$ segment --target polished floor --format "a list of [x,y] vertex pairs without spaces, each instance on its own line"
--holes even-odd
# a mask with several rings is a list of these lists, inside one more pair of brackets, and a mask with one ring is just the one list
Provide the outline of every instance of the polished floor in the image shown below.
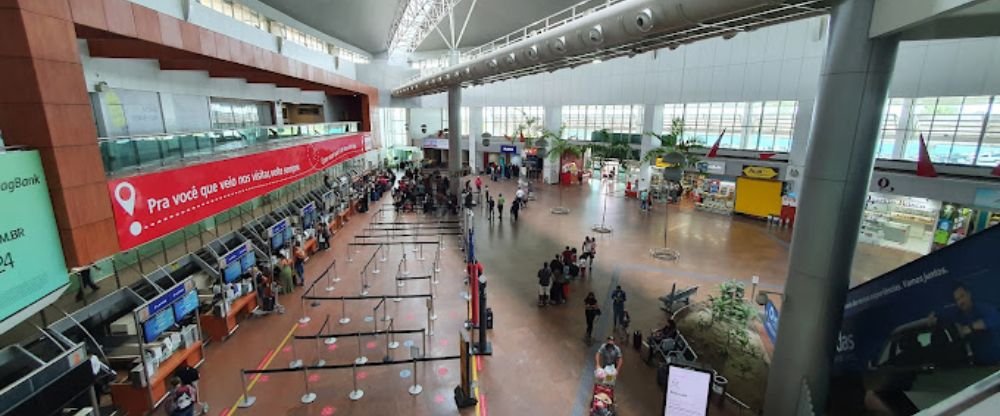
[[[202,368],[203,399],[212,405],[211,414],[266,415],[446,415],[450,414],[541,415],[583,415],[589,406],[595,345],[584,342],[583,296],[593,290],[605,313],[597,319],[595,337],[611,333],[610,292],[618,284],[627,292],[633,330],[662,325],[666,318],[656,300],[676,283],[678,287],[699,286],[698,298],[705,298],[717,284],[730,279],[750,280],[753,275],[760,276],[761,288],[780,291],[787,271],[789,229],[766,227],[762,222],[697,211],[685,204],[641,212],[636,201],[623,199],[621,188],[595,180],[582,186],[562,187],[536,185],[536,197],[513,223],[506,212],[503,221],[488,222],[480,209],[475,217],[476,255],[484,266],[488,283],[489,305],[495,313],[495,328],[490,334],[494,354],[477,361],[475,374],[481,405],[458,412],[453,401],[453,390],[459,383],[459,360],[452,359],[416,364],[397,364],[343,369],[251,375],[246,378],[256,404],[246,409],[236,407],[242,393],[241,370],[286,368],[297,358],[312,366],[321,358],[329,365],[350,364],[362,353],[372,363],[381,362],[387,354],[385,336],[340,336],[334,345],[294,337],[334,333],[355,333],[384,327],[381,309],[373,314],[378,300],[320,301],[317,307],[300,302],[303,288],[281,299],[288,313],[248,319],[229,340],[207,346],[207,358]],[[369,295],[390,295],[385,305],[396,329],[426,329],[428,312],[424,298],[393,302],[402,253],[396,244],[381,263],[370,245],[347,257],[348,244],[373,221],[391,220],[392,214],[379,214],[377,205],[371,212],[356,216],[334,239],[332,250],[315,255],[306,266],[308,284],[336,259],[336,276],[340,278],[332,292],[325,292],[326,279],[317,284],[314,294],[325,296],[358,296],[361,271],[379,264],[380,273],[371,273]],[[466,312],[463,257],[455,237],[448,236],[440,253],[440,282],[435,288],[433,335],[426,338],[426,357],[456,356]],[[578,247],[586,236],[597,236],[598,254],[592,274],[572,284],[569,304],[537,308],[536,270],[566,246]],[[619,416],[660,414],[664,395],[656,384],[654,370],[641,362],[632,347],[625,345],[625,366],[616,390]],[[907,257],[882,248],[862,245],[858,251],[852,285],[909,261]],[[411,276],[433,274],[433,250],[425,247],[424,260],[407,245],[407,268]],[[679,261],[667,263],[649,257],[649,249],[664,246],[664,223],[669,224],[666,245],[681,252]],[[409,360],[407,345],[423,346],[423,338],[418,334],[395,338],[406,345],[390,351],[393,361]],[[405,294],[429,294],[429,280],[411,280],[400,291]],[[486,182],[492,194],[514,195],[515,182]],[[435,237],[398,237],[365,241],[431,241]],[[737,406],[713,407],[711,414],[740,414]],[[602,236],[589,230],[603,221],[614,232]],[[420,214],[405,214],[400,222],[431,221]],[[307,385],[317,398],[310,404],[300,403]],[[358,401],[348,399],[355,382],[365,395]],[[551,215],[550,208],[561,205],[572,209],[568,215]],[[415,379],[424,389],[418,396],[406,392]],[[340,325],[342,307],[352,322]],[[306,325],[297,322],[304,315],[311,319]]]

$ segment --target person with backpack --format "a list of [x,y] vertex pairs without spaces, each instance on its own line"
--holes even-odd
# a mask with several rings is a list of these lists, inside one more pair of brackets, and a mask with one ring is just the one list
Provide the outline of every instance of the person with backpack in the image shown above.
[[586,328],[586,333],[585,340],[589,343],[593,340],[592,335],[594,319],[601,314],[601,312],[594,292],[589,292],[584,300],[585,306],[585,315],[587,327]]
[[486,207],[487,209],[488,221],[491,222],[493,221],[494,213],[495,200],[487,194],[487,202]]
[[537,277],[538,275],[539,293],[538,306],[545,306],[548,301],[548,297],[551,283],[552,273],[549,269],[547,263],[543,263],[542,268],[538,272]]
[[554,259],[549,264],[549,268],[552,275],[552,283],[550,289],[549,303],[554,305],[560,303],[564,303],[562,283],[564,278],[563,264],[560,260],[560,256],[556,255]]
[[195,402],[201,409],[201,414],[203,415],[208,414],[209,405],[206,403],[201,402],[199,382],[200,378],[200,373],[196,368],[189,366],[186,362],[182,362],[178,368],[175,374],[180,380],[182,385],[192,386],[194,388],[195,396]]
[[183,384],[180,377],[176,376],[170,379],[171,392],[166,401],[166,413],[170,416],[194,416],[196,407],[197,392],[193,385]]
[[520,203],[516,200],[512,203],[511,208],[511,216],[513,221],[517,223],[520,207]]

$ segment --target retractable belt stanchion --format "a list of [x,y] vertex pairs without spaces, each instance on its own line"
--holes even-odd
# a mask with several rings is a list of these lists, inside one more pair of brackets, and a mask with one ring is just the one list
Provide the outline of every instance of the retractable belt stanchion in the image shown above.
[[408,269],[407,262],[407,256],[405,253],[405,249],[402,258],[402,272],[404,276],[408,276],[410,273]]
[[387,260],[387,250],[391,250],[391,246],[388,247],[388,248],[383,245],[380,245],[381,255],[379,262],[386,262]]
[[309,322],[310,322],[311,318],[307,315],[307,312],[305,299],[304,295],[300,300],[302,312],[302,317],[297,321],[301,324],[305,324]]
[[339,319],[339,323],[343,325],[348,323],[352,320],[347,316],[346,311],[346,300],[342,299],[341,298],[342,312],[342,316],[340,320]]
[[394,319],[390,319],[389,327],[387,332],[388,336],[387,341],[387,345],[389,349],[395,349],[399,347],[399,343],[395,339],[395,334],[392,330],[394,329]]
[[422,386],[418,383],[417,364],[417,360],[422,352],[418,350],[415,346],[410,348],[411,357],[412,363],[412,370],[413,384],[409,387],[408,392],[412,395],[419,395],[422,391]]
[[[384,260],[380,260],[375,262],[373,273],[375,274],[379,274],[380,272],[379,263],[380,263]],[[383,245],[379,245],[377,249],[376,248],[376,253],[377,255],[379,251],[382,251]]]
[[419,248],[419,255],[418,260],[422,262],[425,261],[425,257],[424,255],[423,248],[424,244],[418,244]]
[[359,331],[357,335],[357,340],[358,352],[359,356],[355,359],[354,363],[358,365],[362,365],[368,362],[367,358],[364,354],[362,347],[361,334]]
[[241,370],[240,374],[241,382],[243,389],[243,395],[241,399],[238,404],[238,408],[248,408],[252,406],[256,401],[256,397],[250,395],[246,380],[247,376],[245,370]]
[[351,249],[350,244],[349,244],[345,246],[346,255],[348,262],[353,262],[352,252]]
[[[337,273],[336,262],[334,259],[333,266],[333,280],[331,280],[335,283],[340,283],[341,279]],[[332,289],[328,288],[327,291],[332,291]]]
[[327,316],[319,330],[319,331],[315,340],[315,350],[317,361],[315,365],[319,367],[320,366],[324,366],[327,362],[321,358],[321,343],[319,335],[323,333],[327,326],[329,322],[329,314]]
[[313,403],[316,399],[317,395],[310,390],[309,373],[308,366],[304,366],[303,371],[304,393],[301,398],[301,403],[306,404]]
[[[332,276],[336,274],[336,262],[335,260],[332,264],[333,274],[327,273],[327,286],[325,289],[326,292],[331,292],[335,290],[333,277]],[[339,279],[336,280],[339,281]]]
[[299,368],[303,366],[303,360],[298,357],[296,345],[294,336],[290,341],[290,346],[292,350],[293,360],[289,364],[289,368],[295,369]]
[[364,395],[364,391],[359,388],[357,384],[357,361],[355,361],[355,364],[352,368],[352,373],[353,389],[348,396],[350,400],[355,401],[360,400]]

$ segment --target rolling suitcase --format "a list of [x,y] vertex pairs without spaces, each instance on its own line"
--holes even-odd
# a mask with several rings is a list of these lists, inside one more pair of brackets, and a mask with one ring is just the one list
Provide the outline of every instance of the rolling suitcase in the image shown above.
[[638,351],[642,350],[641,349],[642,343],[642,335],[641,331],[636,330],[633,334],[632,336],[632,340],[633,348]]

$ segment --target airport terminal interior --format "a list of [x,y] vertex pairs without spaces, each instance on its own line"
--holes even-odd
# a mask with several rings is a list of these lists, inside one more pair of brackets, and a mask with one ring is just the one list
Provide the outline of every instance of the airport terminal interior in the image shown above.
[[511,415],[636,416],[995,415],[1000,407],[1000,111],[1000,0],[0,0],[0,416],[172,416]]

